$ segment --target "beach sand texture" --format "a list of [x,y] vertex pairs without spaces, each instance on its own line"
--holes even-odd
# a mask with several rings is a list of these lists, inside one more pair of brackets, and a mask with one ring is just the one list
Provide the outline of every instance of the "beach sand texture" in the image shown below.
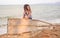
[[0,35],[0,38],[60,38],[60,25],[55,24],[57,25],[54,25],[50,24],[50,23],[39,20],[32,19],[32,20],[29,19],[25,20],[27,19],[14,18],[9,18],[8,21],[8,32],[6,34]]

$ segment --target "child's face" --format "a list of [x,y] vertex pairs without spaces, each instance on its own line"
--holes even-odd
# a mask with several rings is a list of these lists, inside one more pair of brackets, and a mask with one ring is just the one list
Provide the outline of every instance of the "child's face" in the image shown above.
[[28,5],[27,7],[28,11],[30,8]]

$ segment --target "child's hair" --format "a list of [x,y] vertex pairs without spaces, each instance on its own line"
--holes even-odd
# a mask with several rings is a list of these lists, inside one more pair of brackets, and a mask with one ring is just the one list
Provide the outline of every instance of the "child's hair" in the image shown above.
[[27,4],[25,4],[24,7],[24,11],[28,11],[27,5],[28,6],[29,6],[29,10],[31,13],[31,9],[30,6]]

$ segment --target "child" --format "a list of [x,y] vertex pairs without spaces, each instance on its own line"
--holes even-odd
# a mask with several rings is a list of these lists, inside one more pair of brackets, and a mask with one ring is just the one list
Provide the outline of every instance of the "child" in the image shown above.
[[31,13],[31,9],[29,5],[27,4],[25,4],[24,7],[24,11],[23,18],[32,19]]

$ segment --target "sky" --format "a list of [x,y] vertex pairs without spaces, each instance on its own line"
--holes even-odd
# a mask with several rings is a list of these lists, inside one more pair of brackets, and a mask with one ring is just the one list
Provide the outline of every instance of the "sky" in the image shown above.
[[4,5],[15,4],[28,4],[26,3],[31,4],[42,4],[49,3],[53,3],[60,2],[60,0],[0,0],[0,5]]

